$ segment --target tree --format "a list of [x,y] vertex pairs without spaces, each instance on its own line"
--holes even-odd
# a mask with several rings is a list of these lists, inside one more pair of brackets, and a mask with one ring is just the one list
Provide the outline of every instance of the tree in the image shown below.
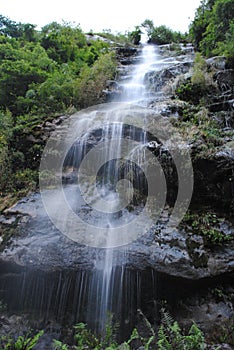
[[154,24],[152,20],[147,19],[142,23],[142,27],[145,28],[148,36],[149,41],[151,37],[154,30]]
[[0,33],[9,37],[14,38],[23,38],[24,40],[31,41],[35,41],[36,39],[36,30],[35,32],[36,25],[30,24],[28,23],[24,24],[13,21],[8,18],[1,15],[0,16]]
[[139,45],[139,44],[141,40],[141,36],[142,32],[139,26],[136,26],[134,31],[130,32],[129,35],[130,38],[132,43],[135,45]]
[[153,43],[159,45],[168,44],[174,42],[181,42],[186,40],[186,35],[179,32],[174,31],[164,25],[158,26],[159,27],[154,27],[153,21],[148,19],[146,19],[142,24],[142,25],[146,30],[148,37],[148,41],[149,43]]
[[65,63],[71,61],[75,61],[79,57],[80,53],[80,49],[84,48],[87,45],[85,36],[79,27],[72,28],[70,24],[64,23],[66,24],[61,25],[55,22],[54,22],[42,28],[41,37],[41,44],[45,49],[49,57],[54,60],[60,63]]
[[190,27],[190,34],[194,43],[196,49],[201,51],[205,56],[210,56],[215,54],[222,55],[226,54],[231,65],[234,60],[233,51],[233,44],[234,38],[233,34],[234,12],[234,0],[204,0],[201,4],[197,10],[195,18]]

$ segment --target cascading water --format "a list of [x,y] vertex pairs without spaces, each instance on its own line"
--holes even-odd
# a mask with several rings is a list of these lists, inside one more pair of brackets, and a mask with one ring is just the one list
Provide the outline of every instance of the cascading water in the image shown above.
[[[111,235],[108,237],[103,259],[98,261],[93,272],[88,294],[88,313],[92,314],[97,323],[95,328],[99,332],[103,333],[108,319],[108,313],[114,313],[118,320],[121,316],[124,299],[128,310],[132,298],[126,297],[124,288],[131,288],[130,280],[124,283],[124,279],[128,278],[125,268],[127,261],[127,256],[128,246],[125,246],[125,254],[121,254],[121,258],[114,256],[114,250],[112,247]],[[119,179],[119,170],[121,167],[121,150],[124,130],[122,115],[118,123],[110,124],[103,128],[102,140],[110,139],[110,144],[105,158],[115,160],[107,163],[103,172],[101,182],[101,186],[104,191],[104,195],[106,199],[111,201],[118,207],[118,195],[116,191],[116,186]],[[146,89],[144,83],[145,74],[151,69],[156,60],[156,55],[155,46],[145,45],[143,49],[140,63],[136,66],[132,73],[132,78],[127,82],[122,85],[123,92],[122,99],[130,103],[134,103],[145,104],[146,98]],[[135,167],[133,161],[137,158],[136,165],[141,166],[144,162],[146,140],[146,133],[142,129],[138,137],[140,142],[135,148],[127,151],[129,161],[124,167],[124,179],[128,178],[132,184],[135,180],[135,185],[139,190],[143,188],[143,180]],[[107,227],[112,227],[119,223],[120,219],[130,220],[130,214],[127,210],[116,213],[109,217]],[[127,131],[135,140],[135,129],[131,129]],[[125,185],[124,191],[131,191],[131,186]]]
[[[109,145],[105,152],[104,158],[110,161],[105,163],[100,172],[98,181],[99,193],[106,202],[111,213],[105,218],[102,217],[95,220],[95,225],[105,225],[107,229],[105,247],[101,260],[97,253],[94,271],[92,272],[87,291],[87,322],[95,328],[97,332],[104,333],[109,313],[113,314],[119,322],[121,317],[125,319],[124,322],[131,322],[129,314],[127,310],[132,310],[132,304],[135,297],[134,292],[131,288],[132,283],[136,285],[138,290],[138,299],[140,298],[139,287],[139,278],[134,282],[131,283],[131,275],[126,269],[126,265],[128,261],[128,246],[123,247],[125,251],[120,257],[113,247],[115,244],[112,240],[112,235],[108,233],[108,230],[122,222],[131,220],[132,214],[127,209],[119,210],[119,194],[116,188],[121,177],[121,168],[122,170],[122,178],[129,180],[123,184],[125,193],[132,195],[132,183],[139,192],[145,187],[144,178],[140,172],[141,164],[144,164],[145,158],[145,149],[147,141],[147,136],[144,130],[137,130],[133,127],[126,128],[125,121],[120,113],[118,122],[113,123],[107,122],[103,127],[99,140],[104,141],[109,140]],[[143,47],[140,59],[140,63],[135,66],[132,72],[132,77],[126,82],[122,83],[122,96],[121,100],[133,104],[145,105],[148,97],[144,81],[145,74],[151,69],[155,68],[157,61],[157,54],[155,46],[147,45]],[[75,144],[69,153],[65,165],[77,170],[80,163],[87,150],[87,141],[91,136],[86,134],[83,139],[78,141],[79,145]],[[138,137],[138,143],[132,150],[131,146],[127,151],[128,157],[128,161],[124,163],[121,159],[124,145],[123,142],[126,136],[134,140]],[[92,200],[93,207],[96,200],[95,195]],[[127,309],[123,311],[124,306]]]
[[129,79],[121,84],[120,85],[123,92],[120,99],[131,103],[138,104],[145,106],[146,104],[149,92],[146,88],[144,81],[145,75],[147,73],[151,70],[155,69],[159,63],[159,56],[156,49],[155,45],[145,45],[142,50],[142,52],[139,58],[141,62],[135,66]]

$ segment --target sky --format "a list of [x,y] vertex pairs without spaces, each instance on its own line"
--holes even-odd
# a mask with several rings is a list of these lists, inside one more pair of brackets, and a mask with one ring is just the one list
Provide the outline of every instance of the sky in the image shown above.
[[124,33],[128,31],[134,30],[135,26],[139,25],[146,19],[153,20],[155,27],[163,24],[172,29],[177,31],[186,32],[190,23],[193,19],[197,8],[200,4],[200,0],[143,0],[139,1],[135,0],[118,0],[114,1],[108,0],[39,0],[35,1],[31,0],[0,0],[0,14],[18,22],[35,24],[39,28],[54,21],[62,23],[62,21],[69,22],[79,25],[84,32],[91,30],[98,32],[104,29],[110,29],[114,33],[119,32]]

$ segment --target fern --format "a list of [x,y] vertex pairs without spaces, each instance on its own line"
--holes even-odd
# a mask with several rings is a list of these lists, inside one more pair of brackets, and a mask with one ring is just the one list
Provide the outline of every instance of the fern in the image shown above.
[[202,350],[205,348],[205,344],[204,337],[202,331],[198,328],[196,324],[193,324],[190,329],[188,335],[183,335],[178,322],[174,321],[170,314],[164,309],[161,310],[162,316],[162,322],[158,332],[158,339],[157,343],[158,347],[158,350]]
[[53,349],[56,350],[69,350],[68,346],[60,341],[56,340],[53,340]]
[[158,339],[157,343],[158,347],[158,350],[171,350],[172,348],[172,346],[168,340],[168,338],[165,332],[164,326],[162,324],[159,328],[158,335]]
[[10,338],[2,337],[1,337],[0,341],[0,345],[2,346],[1,350],[32,350],[36,344],[37,344],[39,339],[44,333],[43,329],[42,331],[38,332],[35,336],[31,337],[27,336],[29,335],[23,336],[19,336],[16,340],[16,341]]
[[168,330],[174,322],[174,320],[170,314],[165,308],[161,308],[161,322]]

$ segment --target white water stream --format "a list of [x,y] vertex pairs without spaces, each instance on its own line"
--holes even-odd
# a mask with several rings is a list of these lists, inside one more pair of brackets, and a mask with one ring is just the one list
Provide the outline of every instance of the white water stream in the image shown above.
[[[131,299],[131,282],[125,271],[125,266],[128,260],[128,245],[125,246],[125,255],[121,254],[121,261],[119,260],[118,255],[113,247],[113,234],[107,235],[107,245],[112,248],[105,248],[104,256],[103,260],[97,259],[88,290],[88,307],[87,314],[95,320],[97,332],[105,333],[105,328],[110,313],[114,313],[114,317],[118,320],[123,312],[123,308],[130,309]],[[106,159],[117,159],[116,163],[109,162],[106,167],[103,179],[101,183],[105,199],[108,203],[108,207],[112,206],[112,211],[119,206],[119,196],[117,192],[111,188],[111,183],[115,187],[119,179],[119,174],[118,170],[121,166],[122,143],[124,138],[123,120],[121,114],[119,123],[113,124],[108,124],[103,128],[102,135],[102,139],[109,139],[109,147],[107,150]],[[134,66],[131,74],[131,78],[122,83],[122,100],[131,104],[145,106],[149,95],[146,89],[144,82],[145,74],[151,70],[155,70],[157,65],[159,65],[159,58],[155,46],[151,45],[145,45],[142,50],[140,57],[139,63]],[[146,133],[142,130],[138,138],[140,142],[135,148],[129,150],[128,159],[137,159],[136,163],[139,166],[144,163],[146,138]],[[119,224],[120,220],[125,221],[130,221],[132,214],[126,210],[122,210],[119,216],[114,214],[109,216],[106,222],[106,227],[112,228]],[[137,170],[130,164],[125,165],[124,174],[130,181],[135,180],[140,191],[142,185],[141,174],[128,175]],[[125,183],[124,191],[131,191],[132,187]],[[131,129],[127,131],[134,138],[135,129]],[[128,317],[125,310],[125,322],[129,322],[130,314]],[[102,217],[102,226],[104,221]]]

